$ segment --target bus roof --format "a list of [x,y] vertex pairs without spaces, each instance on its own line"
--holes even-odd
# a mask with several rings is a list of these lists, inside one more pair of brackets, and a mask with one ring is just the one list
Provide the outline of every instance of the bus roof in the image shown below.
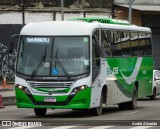
[[96,21],[101,23],[112,24],[125,25],[130,25],[130,23],[128,21],[124,20],[115,19],[109,18],[93,18],[89,17],[91,18],[73,18],[69,20],[78,21],[82,21],[91,22],[89,23],[94,22]]
[[87,35],[91,35],[93,30],[96,28],[103,28],[114,29],[123,30],[140,31],[144,31],[151,32],[151,30],[150,29],[145,27],[131,26],[118,25],[110,24],[105,24],[97,22],[90,23],[86,22],[78,21],[51,21],[47,22],[31,23],[30,23],[24,26],[22,29],[20,34],[23,35],[36,35],[43,36],[41,35],[52,36],[65,36]]
[[97,28],[98,26],[99,25],[95,23],[93,24],[86,23],[78,21],[79,22],[71,21],[50,21],[46,22],[30,23],[26,25],[25,25],[21,31],[21,35],[46,35],[51,36],[56,35],[54,36],[59,35],[61,36],[66,35],[90,35],[90,30],[91,32],[92,28]]

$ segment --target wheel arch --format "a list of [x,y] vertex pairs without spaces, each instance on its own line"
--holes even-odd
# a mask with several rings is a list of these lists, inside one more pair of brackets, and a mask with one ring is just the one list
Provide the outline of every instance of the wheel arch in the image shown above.
[[102,87],[101,93],[103,98],[103,103],[105,103],[106,105],[107,101],[107,96],[108,88],[106,84],[105,83]]

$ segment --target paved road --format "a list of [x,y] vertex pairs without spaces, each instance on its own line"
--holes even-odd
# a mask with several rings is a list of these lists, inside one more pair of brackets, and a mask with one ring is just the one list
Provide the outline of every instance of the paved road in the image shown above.
[[[62,109],[48,110],[46,116],[42,118],[40,117],[36,117],[34,114],[33,109],[19,109],[15,106],[7,106],[6,108],[0,109],[0,120],[11,120],[12,124],[14,120],[15,123],[22,122],[18,124],[26,124],[25,122],[27,122],[27,124],[33,124],[28,122],[41,122],[37,124],[42,124],[42,127],[24,127],[27,128],[36,129],[41,128],[39,129],[44,128],[43,125],[47,129],[106,129],[104,128],[111,129],[160,129],[160,101],[160,97],[158,97],[157,100],[152,101],[147,99],[141,100],[138,101],[138,106],[136,110],[125,110],[123,111],[119,110],[117,106],[110,106],[106,108],[103,110],[103,114],[100,116],[92,116],[91,112],[85,111],[77,111]],[[22,129],[22,127],[2,127],[5,129],[11,128],[12,129]],[[144,123],[149,124],[141,127]],[[157,124],[159,125],[159,126],[153,126]]]

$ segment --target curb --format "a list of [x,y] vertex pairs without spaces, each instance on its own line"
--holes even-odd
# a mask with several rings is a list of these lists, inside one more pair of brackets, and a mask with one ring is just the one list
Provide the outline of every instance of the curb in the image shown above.
[[16,104],[16,100],[15,96],[11,96],[7,97],[2,97],[3,102],[3,106],[15,105]]

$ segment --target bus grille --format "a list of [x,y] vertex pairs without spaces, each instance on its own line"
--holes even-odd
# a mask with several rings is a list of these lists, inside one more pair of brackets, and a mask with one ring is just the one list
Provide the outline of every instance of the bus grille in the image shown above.
[[27,81],[30,86],[30,87],[35,88],[70,88],[73,84],[73,82],[41,82]]

